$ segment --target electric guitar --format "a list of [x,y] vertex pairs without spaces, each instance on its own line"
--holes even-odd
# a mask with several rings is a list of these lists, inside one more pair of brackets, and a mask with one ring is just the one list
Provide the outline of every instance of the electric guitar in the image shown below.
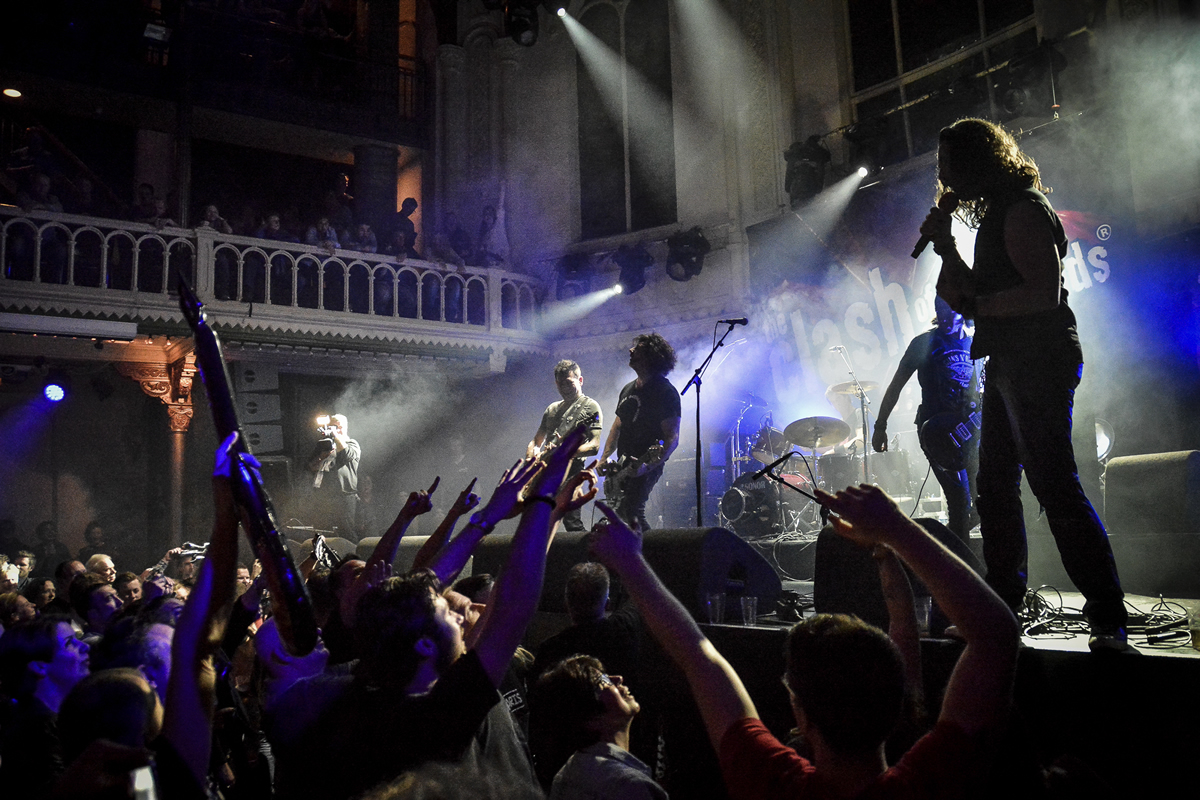
[[935,415],[921,425],[919,435],[923,448],[930,460],[943,469],[956,472],[967,468],[966,457],[963,448],[974,438],[977,442],[980,431],[981,411],[974,411],[964,417],[951,412],[944,412]]
[[609,505],[614,507],[620,503],[626,492],[628,481],[637,476],[643,466],[657,462],[665,450],[664,442],[659,440],[638,457],[624,456],[615,461],[608,461],[598,465],[597,472],[605,478],[604,486],[605,498]]

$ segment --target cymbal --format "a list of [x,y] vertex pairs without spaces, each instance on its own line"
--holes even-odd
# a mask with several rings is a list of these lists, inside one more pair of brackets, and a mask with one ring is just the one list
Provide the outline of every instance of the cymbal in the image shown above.
[[769,407],[766,400],[748,391],[738,391],[735,396],[738,401],[746,405],[765,408]]
[[[851,395],[855,397],[858,393],[857,385],[852,381],[847,381],[830,386],[826,393]],[[872,381],[860,381],[863,390],[867,392],[873,391],[879,388],[879,383]]]
[[791,423],[785,428],[784,433],[788,440],[798,447],[817,448],[836,444],[847,438],[852,433],[849,425],[840,419],[829,417],[816,416],[801,419]]
[[765,465],[774,461],[790,449],[790,444],[784,434],[777,429],[765,425],[759,432],[757,438],[752,447],[752,455],[754,459]]

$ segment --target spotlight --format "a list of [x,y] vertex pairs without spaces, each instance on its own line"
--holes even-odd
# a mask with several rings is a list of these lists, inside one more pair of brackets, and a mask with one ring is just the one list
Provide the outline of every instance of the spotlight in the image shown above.
[[60,370],[52,370],[47,373],[43,387],[43,395],[45,399],[53,403],[58,403],[65,399],[70,390],[70,379],[66,374]]
[[539,0],[509,0],[504,9],[504,23],[507,34],[521,46],[532,47],[538,40],[538,12]]
[[587,254],[566,254],[559,259],[557,266],[558,278],[556,295],[558,300],[564,300],[584,295],[591,291],[591,280],[592,272],[590,258]]
[[561,18],[566,16],[567,12],[565,7],[561,7],[556,11],[557,15]]
[[613,286],[614,294],[623,294],[623,289],[622,284],[618,283]]
[[864,178],[868,176],[869,172],[868,168],[864,166],[860,166],[856,171],[859,176]]
[[644,273],[646,268],[653,264],[653,258],[646,249],[644,245],[640,243],[635,245],[621,245],[613,255],[613,260],[620,266],[619,282],[622,287],[622,293],[633,294],[642,289],[646,283]]
[[858,169],[866,169],[868,175],[878,172],[884,164],[888,141],[889,121],[886,115],[861,121],[850,126],[845,132],[844,136],[852,144],[851,164]]
[[711,246],[704,236],[701,228],[697,226],[687,231],[676,233],[666,240],[669,249],[665,267],[668,276],[677,281],[685,282],[701,273],[705,255],[711,250]]
[[3,95],[14,99],[22,97],[22,93],[20,90],[13,88],[7,88],[3,90]]

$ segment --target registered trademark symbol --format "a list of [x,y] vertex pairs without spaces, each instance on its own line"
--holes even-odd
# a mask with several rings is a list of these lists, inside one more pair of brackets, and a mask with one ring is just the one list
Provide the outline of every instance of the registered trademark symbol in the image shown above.
[[1111,227],[1107,224],[1103,224],[1098,227],[1096,233],[1097,237],[1102,241],[1110,239],[1111,233]]

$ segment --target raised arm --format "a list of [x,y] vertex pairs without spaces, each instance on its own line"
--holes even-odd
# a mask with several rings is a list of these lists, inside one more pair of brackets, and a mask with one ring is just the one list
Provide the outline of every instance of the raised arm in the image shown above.
[[523,460],[514,464],[503,476],[485,507],[472,516],[467,526],[452,540],[435,554],[427,566],[433,570],[443,585],[450,583],[464,567],[478,543],[502,521],[512,515],[514,510],[520,506],[520,491],[539,468],[538,462]]
[[414,559],[413,569],[422,569],[427,567],[446,543],[458,519],[463,515],[478,505],[480,498],[471,491],[477,481],[474,477],[466,488],[459,495],[438,527],[418,551]]
[[621,424],[620,416],[614,416],[613,422],[608,435],[605,441],[600,461],[603,462],[609,460],[616,450],[619,439]]
[[496,581],[492,596],[490,614],[480,623],[483,627],[474,649],[491,681],[498,687],[537,607],[542,587],[548,543],[552,532],[551,513],[556,504],[555,497],[571,461],[582,442],[591,434],[581,425],[568,434],[548,458],[544,468],[535,477],[514,537],[508,559]]
[[367,562],[367,566],[382,563],[390,566],[394,561],[400,543],[407,529],[416,518],[432,510],[431,498],[440,483],[440,477],[436,477],[428,490],[412,492],[395,519],[378,543]]
[[900,652],[904,666],[906,688],[911,698],[923,703],[923,685],[919,627],[915,611],[915,601],[911,586],[899,557],[890,547],[881,546],[873,549],[872,554],[878,568],[882,592],[889,617],[888,635]]
[[162,733],[186,764],[198,786],[205,786],[211,748],[212,725],[216,696],[216,678],[213,657],[221,645],[236,593],[236,582],[238,519],[232,492],[230,472],[236,469],[257,469],[253,456],[241,456],[246,461],[240,465],[231,450],[238,435],[235,431],[219,446],[213,480],[215,519],[211,541],[196,583],[184,606],[172,644],[172,667],[168,684]]
[[683,671],[700,710],[710,739],[715,749],[719,748],[720,740],[731,725],[741,719],[758,717],[756,709],[740,678],[729,663],[703,634],[683,605],[667,590],[642,555],[640,538],[602,500],[596,503],[608,519],[596,527],[591,551],[611,570],[618,574],[652,635]]
[[881,490],[873,486],[851,487],[832,496],[818,490],[816,497],[837,515],[832,521],[837,532],[867,546],[888,545],[907,564],[930,591],[934,599],[967,642],[947,686],[939,719],[952,721],[967,732],[978,732],[1001,723],[1010,706],[1020,629],[1012,612],[971,568],[903,514],[899,507]]

